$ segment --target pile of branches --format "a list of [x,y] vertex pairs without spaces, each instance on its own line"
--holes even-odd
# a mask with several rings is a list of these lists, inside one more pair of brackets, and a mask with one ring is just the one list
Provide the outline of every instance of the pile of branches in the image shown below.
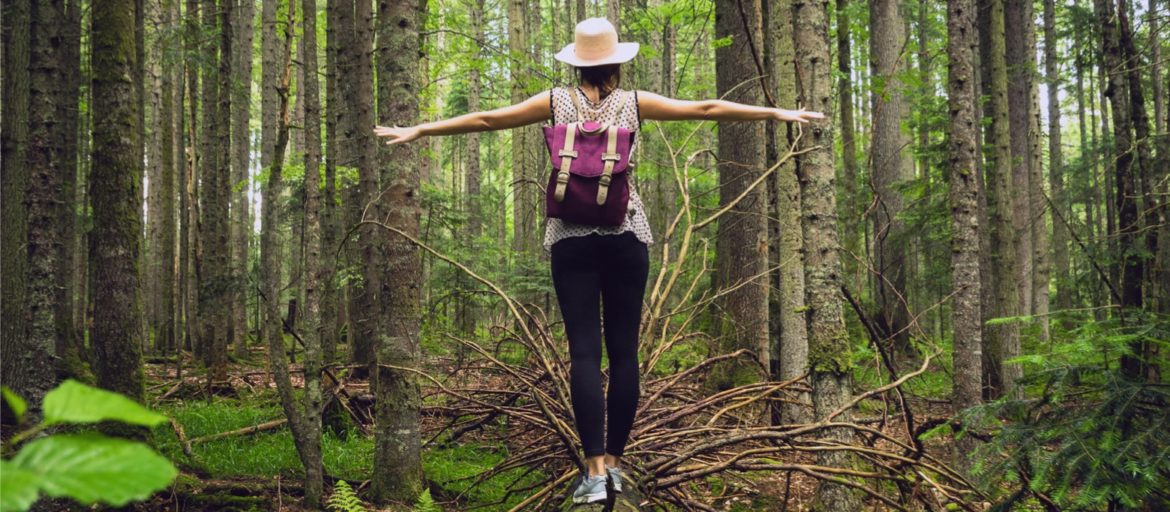
[[[679,151],[670,148],[682,205],[664,236],[660,272],[654,277],[642,325],[640,353],[642,394],[623,465],[648,506],[669,505],[687,510],[716,511],[707,476],[744,480],[750,473],[773,472],[801,473],[817,480],[850,487],[894,511],[921,507],[938,511],[951,504],[970,511],[982,497],[960,473],[926,451],[918,435],[936,424],[913,425],[911,410],[899,390],[904,383],[928,370],[932,357],[927,356],[917,370],[891,378],[887,384],[858,395],[832,414],[803,423],[774,422],[777,410],[795,404],[809,411],[809,387],[804,377],[782,382],[771,380],[753,352],[742,350],[713,356],[675,374],[661,375],[655,372],[664,356],[679,345],[706,336],[694,328],[696,318],[719,298],[744,282],[716,292],[703,285],[709,274],[703,255],[708,242],[697,233],[734,207],[748,192],[703,219],[692,218],[688,177],[691,163],[707,150],[694,152],[679,166]],[[510,326],[496,327],[490,344],[449,335],[450,339],[478,356],[456,371],[460,379],[440,378],[416,368],[392,367],[419,376],[429,391],[424,412],[449,420],[430,429],[428,443],[450,443],[473,431],[480,440],[510,446],[505,460],[475,478],[472,486],[506,474],[515,480],[499,504],[523,497],[511,510],[545,510],[558,508],[583,465],[572,411],[567,343],[556,335],[546,312],[513,299],[499,286],[387,223],[368,219],[363,224],[373,224],[407,238],[436,257],[455,266],[498,296],[511,317]],[[715,392],[704,385],[717,366],[751,365],[759,370],[760,381]],[[900,408],[901,430],[888,428],[889,413],[873,421],[852,421],[854,409],[860,402],[897,394],[898,399],[884,402]],[[809,462],[825,451],[851,454],[851,468],[831,467]],[[747,190],[759,185],[797,152],[798,136],[785,156],[765,172]],[[852,430],[851,443],[838,441],[841,430]],[[522,362],[501,354],[524,353]]]

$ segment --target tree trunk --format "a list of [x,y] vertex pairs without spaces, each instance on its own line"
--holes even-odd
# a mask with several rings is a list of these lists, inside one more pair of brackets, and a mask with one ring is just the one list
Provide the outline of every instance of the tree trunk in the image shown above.
[[[1061,218],[1071,222],[1071,209],[1064,185],[1064,172],[1062,140],[1061,112],[1059,98],[1059,90],[1060,84],[1058,43],[1055,18],[1055,0],[1045,0],[1044,6],[1045,60],[1045,73],[1047,81],[1048,122],[1049,132],[1049,185],[1051,201],[1058,214],[1053,216],[1052,244],[1053,248],[1052,258],[1055,275],[1057,295],[1056,304],[1058,309],[1068,309],[1072,307],[1071,299],[1076,290],[1070,281],[1069,270],[1069,233]],[[1081,123],[1083,133],[1083,119]]]
[[[981,325],[980,238],[979,199],[980,186],[978,182],[976,141],[979,133],[979,121],[975,114],[975,91],[976,73],[974,63],[977,40],[975,21],[976,7],[974,0],[949,0],[947,19],[948,36],[947,53],[949,61],[948,100],[950,114],[948,156],[950,171],[950,200],[952,219],[951,263],[952,267],[952,320],[954,333],[952,406],[955,413],[981,403],[982,345]],[[964,436],[957,448],[959,454],[969,454],[975,447],[972,436]],[[965,462],[970,459],[962,455],[958,459]]]
[[[391,501],[414,502],[423,488],[419,422],[421,391],[416,376],[401,368],[416,368],[420,360],[419,332],[420,328],[419,303],[422,281],[420,252],[406,238],[382,231],[387,248],[379,305],[378,315],[387,322],[378,335],[378,368],[376,373],[377,413],[372,493],[374,503],[385,504]],[[418,39],[419,21],[417,3],[407,0],[380,0],[377,34],[380,42],[378,53],[378,75],[379,117],[382,122],[406,126],[416,124],[418,115]],[[412,164],[418,159],[416,146],[402,145],[391,147],[380,145],[383,149],[380,155],[381,181],[386,193],[380,197],[388,224],[411,236],[418,237],[421,213],[419,177]]]
[[[483,213],[480,207],[481,183],[480,142],[479,133],[474,132],[466,135],[466,144],[465,189],[464,193],[467,222],[463,236],[466,247],[476,247],[476,241],[482,233],[482,225]],[[480,108],[481,80],[479,63],[482,58],[482,52],[477,52],[476,58],[468,72],[467,99],[467,112],[478,112]],[[475,332],[476,322],[475,304],[469,289],[465,290],[460,299],[458,325],[463,334],[472,336]],[[476,0],[470,7],[471,32],[478,42],[484,40],[484,0]],[[461,287],[467,288],[471,285],[466,278],[460,274]]]
[[[798,81],[798,103],[808,109],[825,113],[826,119],[805,124],[800,149],[809,150],[798,159],[798,178],[800,182],[805,261],[806,317],[809,339],[809,368],[813,394],[814,418],[823,419],[846,403],[851,393],[851,354],[842,312],[840,270],[834,177],[832,104],[827,1],[795,0],[793,6],[795,62]],[[813,509],[849,512],[861,510],[861,500],[856,492],[844,486],[823,481],[818,484]],[[853,466],[853,458],[844,452],[825,451],[818,454],[817,463],[826,466],[846,468]],[[835,429],[827,433],[837,442],[849,444],[854,436],[849,429]],[[837,418],[847,422],[848,413]]]
[[221,0],[218,8],[213,0],[204,0],[202,15],[206,34],[213,34],[219,38],[209,38],[205,50],[212,60],[205,69],[203,85],[203,135],[204,157],[201,162],[200,199],[201,215],[199,225],[203,252],[199,262],[199,308],[202,358],[212,381],[224,381],[227,376],[227,345],[230,321],[229,301],[231,296],[228,212],[228,201],[230,194],[228,148],[228,133],[230,118],[230,17],[231,9],[230,0]]
[[862,257],[863,223],[854,221],[851,217],[859,213],[858,190],[859,171],[857,159],[857,145],[855,140],[852,71],[851,60],[852,56],[850,31],[849,0],[836,0],[837,26],[836,40],[837,44],[838,89],[840,112],[840,126],[843,170],[842,205],[838,208],[842,216],[851,221],[846,223],[843,233],[844,267],[847,276],[852,276],[852,280],[845,280],[858,292],[863,288],[865,281],[865,273],[859,270],[856,258]]
[[3,258],[0,262],[4,270],[0,275],[0,284],[3,288],[0,304],[4,321],[0,323],[0,350],[7,355],[0,360],[5,384],[28,401],[34,411],[40,411],[40,399],[52,383],[53,368],[51,347],[26,336],[29,312],[26,293],[29,283],[29,254],[27,248],[29,231],[26,199],[30,182],[27,149],[29,126],[29,112],[31,7],[29,0],[15,0],[6,5],[2,25],[4,73],[3,80],[3,116],[0,120],[0,158],[3,162],[0,172],[1,205],[0,222],[4,227],[0,244]]
[[[526,126],[511,130],[512,142],[511,146],[513,195],[513,250],[519,262],[534,253],[536,242],[535,234],[538,197],[532,193],[534,187],[529,181],[533,178],[526,164],[528,160],[526,149],[530,143],[528,139],[531,132]],[[525,99],[525,85],[528,79],[528,33],[525,21],[526,3],[520,0],[508,0],[507,9],[508,42],[511,55],[509,60],[511,79],[510,96],[512,104],[518,104]]]
[[[774,378],[781,381],[797,378],[805,373],[808,367],[808,346],[807,327],[802,313],[805,293],[803,260],[801,250],[803,243],[800,221],[800,192],[796,172],[796,161],[792,160],[779,167],[770,178],[770,213],[775,219],[771,230],[770,265],[778,267],[780,271],[772,273],[773,285],[778,292],[768,297],[774,306],[769,312],[771,322],[778,325],[778,336],[772,364]],[[765,47],[769,62],[767,69],[775,79],[771,90],[778,105],[796,105],[796,83],[792,32],[793,26],[790,0],[768,2],[765,12],[767,42]],[[775,123],[770,137],[767,161],[772,165],[788,151],[796,135],[796,129],[792,125]],[[796,404],[784,404],[779,421],[786,423],[803,423],[811,420],[806,407]],[[802,403],[810,403],[812,399],[805,393],[801,393],[798,400]]]
[[1031,0],[1004,0],[1005,26],[1004,36],[1008,86],[1008,100],[1011,146],[1011,214],[1016,263],[1014,281],[1016,287],[1019,313],[1026,315],[1032,312],[1032,277],[1033,267],[1031,202],[1032,198],[1030,182],[1031,116],[1031,86],[1034,69],[1034,48],[1029,44],[1034,38],[1030,35],[1033,30]]
[[[721,303],[728,316],[721,331],[720,354],[744,348],[754,351],[765,368],[769,367],[768,296],[766,273],[768,261],[767,224],[767,190],[762,187],[747,188],[763,173],[765,165],[765,122],[720,122],[718,149],[720,162],[726,162],[719,166],[719,185],[720,205],[727,205],[746,192],[746,196],[718,222],[716,259],[718,288],[730,290]],[[716,48],[716,73],[717,95],[727,100],[753,105],[763,104],[763,86],[756,77],[762,74],[762,16],[759,1],[746,1],[741,4],[722,2],[716,5],[716,38],[732,38],[732,45]],[[716,389],[724,389],[753,378],[748,367],[741,365],[725,365],[723,373],[709,382]]]
[[238,0],[233,23],[234,36],[232,62],[235,83],[231,90],[232,102],[236,107],[232,112],[231,164],[232,168],[231,231],[231,271],[234,283],[231,304],[231,334],[236,356],[242,358],[247,356],[248,324],[247,320],[248,272],[248,258],[251,241],[250,204],[248,198],[250,175],[251,132],[249,128],[250,114],[254,24],[255,20],[255,2],[251,0]]
[[60,79],[62,60],[59,44],[64,2],[60,0],[33,1],[31,7],[29,74],[27,161],[29,177],[26,200],[28,218],[27,231],[27,264],[28,276],[26,296],[29,317],[23,349],[18,351],[16,375],[5,379],[31,404],[38,404],[46,391],[52,387],[56,379],[58,336],[56,317],[59,312],[57,302],[60,298],[56,292],[58,265],[62,244],[58,227],[62,165],[60,151],[55,136],[59,115],[55,90]]
[[871,177],[874,184],[875,203],[871,215],[877,284],[875,292],[878,312],[875,316],[884,337],[903,355],[909,352],[908,314],[906,299],[906,272],[908,239],[904,224],[898,217],[904,208],[904,201],[898,187],[912,178],[913,169],[909,152],[904,150],[910,143],[900,127],[908,115],[903,96],[904,85],[898,77],[905,69],[901,55],[905,40],[905,22],[896,0],[870,0],[871,72],[881,86],[873,90],[871,101],[873,114],[872,165]]
[[[1008,88],[1005,49],[1003,0],[993,0],[987,12],[989,45],[984,56],[990,73],[990,90],[984,92],[990,97],[990,109],[992,120],[990,143],[992,151],[986,180],[991,233],[990,239],[992,282],[991,304],[984,304],[984,320],[1017,316],[1020,312],[1017,264],[1018,260],[1013,233],[1012,214],[1013,208],[1010,179],[1013,175],[1011,135],[1009,116]],[[984,370],[987,374],[987,398],[997,398],[1013,390],[1022,370],[1018,364],[1007,364],[1006,361],[1019,355],[1019,327],[1016,321],[987,326],[984,352],[986,356]]]
[[330,364],[337,360],[336,348],[341,325],[339,311],[339,292],[335,277],[335,270],[337,266],[337,231],[341,229],[337,214],[336,174],[339,154],[337,133],[339,117],[340,103],[344,99],[340,96],[338,78],[338,44],[337,9],[335,0],[326,0],[327,21],[326,28],[326,101],[325,181],[321,199],[322,253],[321,297],[320,303],[322,323],[322,359],[325,364]]
[[[198,138],[199,70],[197,63],[185,62],[185,86],[184,95],[188,100],[187,110],[181,124],[185,133],[185,155],[180,184],[181,193],[180,210],[183,216],[180,246],[180,272],[183,326],[183,345],[188,351],[196,348],[198,337],[198,316],[195,274],[196,262],[195,254],[198,243],[198,204],[195,196],[198,180],[196,176],[201,153],[197,142]],[[197,51],[200,37],[198,0],[186,0],[184,43],[185,51],[189,54]]]
[[96,0],[92,6],[92,51],[94,136],[92,176],[90,182],[93,211],[93,228],[90,258],[95,274],[94,303],[97,310],[90,336],[94,351],[94,370],[100,387],[121,393],[140,401],[144,399],[144,380],[141,356],[141,328],[142,316],[138,293],[139,275],[137,270],[142,222],[141,195],[142,161],[137,159],[139,108],[133,83],[129,80],[136,65],[134,38],[135,9],[133,0]]

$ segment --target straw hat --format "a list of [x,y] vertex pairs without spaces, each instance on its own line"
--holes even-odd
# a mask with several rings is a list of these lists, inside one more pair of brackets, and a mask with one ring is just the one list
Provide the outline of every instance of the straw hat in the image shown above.
[[618,36],[615,28],[606,18],[589,18],[578,23],[575,30],[575,42],[567,45],[554,57],[558,60],[576,67],[588,67],[609,64],[618,64],[626,62],[634,58],[638,52],[639,44],[635,42],[618,42]]

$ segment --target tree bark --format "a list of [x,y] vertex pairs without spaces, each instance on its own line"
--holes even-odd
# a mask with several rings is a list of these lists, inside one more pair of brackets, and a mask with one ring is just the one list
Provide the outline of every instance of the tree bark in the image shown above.
[[[474,132],[466,135],[465,189],[463,194],[467,221],[463,236],[466,247],[475,247],[476,241],[482,233],[482,213],[480,205],[481,185],[480,138],[479,133]],[[476,57],[471,63],[468,72],[468,85],[467,112],[476,112],[480,111],[482,49],[476,51]],[[465,335],[475,334],[476,321],[475,304],[469,289],[460,297],[458,326]],[[476,0],[470,7],[471,32],[477,41],[484,41],[484,0]],[[461,274],[460,281],[461,287],[468,288],[471,284]],[[482,48],[477,42],[476,47]]]
[[[767,190],[762,187],[748,188],[765,169],[765,122],[721,122],[718,129],[719,179],[720,205],[727,205],[746,192],[746,196],[718,222],[716,251],[717,287],[730,290],[724,297],[722,306],[727,315],[720,333],[720,352],[725,353],[744,348],[754,351],[765,368],[769,367],[768,308],[768,293],[766,273],[768,262],[767,221]],[[728,100],[751,105],[763,105],[762,18],[759,1],[745,0],[741,2],[721,2],[716,4],[716,38],[731,38],[733,44],[716,49],[716,77],[717,95]],[[724,389],[753,378],[744,365],[725,365],[709,383],[716,389]]]
[[909,116],[903,98],[904,85],[898,77],[906,69],[901,54],[906,39],[904,18],[896,0],[870,0],[871,73],[880,85],[873,90],[871,100],[873,114],[872,171],[875,198],[871,216],[877,282],[875,292],[878,311],[875,316],[884,336],[900,354],[909,354],[908,316],[906,297],[907,236],[904,223],[898,218],[904,208],[904,199],[898,189],[902,183],[913,178],[912,162],[908,151],[909,141],[902,129],[903,120]]
[[[842,186],[842,204],[838,210],[848,219],[859,212],[858,191],[859,169],[857,159],[857,147],[854,124],[854,103],[851,59],[852,55],[850,31],[849,0],[836,0],[837,28],[836,38],[837,46],[837,67],[839,75],[837,90],[839,99],[841,144],[843,169],[841,178],[844,182]],[[843,232],[844,268],[847,276],[854,276],[850,284],[854,290],[861,290],[865,282],[865,274],[859,271],[855,256],[859,258],[863,256],[862,243],[864,239],[862,222],[847,222]]]
[[[526,127],[511,129],[512,139],[511,145],[513,196],[513,250],[517,258],[524,259],[528,255],[534,254],[536,242],[535,233],[538,196],[533,193],[533,185],[529,182],[534,177],[527,166],[528,160],[526,149],[530,145],[529,136],[532,132]],[[528,32],[525,20],[525,2],[518,0],[507,0],[507,16],[508,40],[510,55],[509,62],[511,79],[510,96],[512,104],[518,104],[525,99],[525,85],[528,79]]]
[[235,355],[242,358],[247,355],[248,325],[247,319],[248,273],[248,258],[252,231],[249,199],[251,137],[250,124],[253,45],[255,16],[255,2],[251,0],[237,0],[233,24],[233,45],[232,60],[234,83],[231,89],[232,104],[236,106],[231,113],[231,212],[231,271],[234,283],[231,304],[231,343],[235,348]]
[[1012,159],[1011,190],[1011,213],[1016,263],[1014,276],[1017,295],[1019,313],[1026,315],[1032,312],[1032,290],[1033,257],[1032,240],[1032,188],[1030,184],[1032,135],[1031,131],[1032,113],[1031,90],[1034,68],[1034,47],[1029,44],[1034,39],[1031,0],[1003,0],[1005,13],[1004,52],[1007,69],[1009,115]]
[[1054,268],[1057,294],[1056,305],[1058,309],[1068,309],[1072,307],[1071,299],[1075,291],[1069,280],[1069,233],[1064,223],[1058,219],[1072,219],[1069,201],[1064,186],[1064,160],[1063,156],[1061,114],[1059,92],[1060,87],[1058,41],[1056,30],[1055,0],[1045,0],[1044,6],[1045,60],[1045,72],[1047,83],[1048,120],[1049,134],[1049,180],[1050,198],[1059,215],[1053,217],[1052,248],[1052,260]]
[[[419,421],[421,402],[421,391],[416,376],[400,368],[416,368],[421,358],[419,342],[419,304],[422,279],[420,251],[403,237],[382,232],[386,248],[381,285],[378,315],[386,321],[378,336],[378,365],[376,373],[377,413],[372,494],[374,503],[413,502],[423,488]],[[419,21],[417,3],[409,0],[378,0],[378,75],[379,118],[384,123],[409,126],[418,122]],[[381,196],[382,212],[388,224],[411,236],[418,236],[421,213],[419,177],[412,164],[418,159],[416,146],[402,145],[391,147],[380,145],[383,149],[380,155],[381,183],[386,192]]]
[[[975,114],[975,95],[976,69],[974,65],[977,37],[975,21],[976,7],[974,0],[949,0],[947,18],[948,37],[947,52],[949,61],[948,86],[948,101],[950,114],[948,156],[950,171],[950,200],[952,220],[951,262],[952,268],[952,321],[954,333],[952,406],[955,412],[980,404],[982,396],[981,387],[982,361],[980,257],[979,176],[976,168],[978,157],[976,141],[979,133],[979,121]],[[969,454],[975,447],[972,436],[964,436],[957,448],[958,454]],[[968,457],[960,455],[960,462],[969,461]]]
[[[990,108],[992,123],[990,140],[992,151],[986,180],[991,233],[990,237],[992,284],[992,304],[984,304],[984,321],[994,318],[1014,317],[1020,314],[1018,260],[1013,233],[1013,197],[1011,193],[1013,170],[1013,154],[1009,116],[1008,83],[1005,55],[1004,18],[1003,0],[993,0],[987,12],[989,45],[984,56],[990,73],[990,90],[984,92],[990,96]],[[997,398],[1013,390],[1016,382],[1023,375],[1019,364],[1007,364],[1006,361],[1019,355],[1019,327],[1016,321],[987,326],[986,331],[984,370],[988,375],[986,397]]]
[[23,349],[18,351],[16,375],[6,375],[14,390],[20,390],[29,404],[38,404],[46,391],[52,387],[56,379],[58,336],[56,317],[59,313],[56,275],[62,246],[58,230],[62,165],[60,149],[54,136],[59,122],[58,99],[55,89],[61,74],[61,55],[59,42],[64,2],[60,0],[43,0],[31,2],[30,49],[28,72],[28,133],[26,154],[29,178],[25,199],[27,207],[27,277],[26,300],[29,316]]
[[326,98],[325,182],[321,200],[322,252],[321,301],[323,364],[330,364],[337,360],[336,348],[341,327],[339,301],[340,296],[335,277],[335,270],[337,266],[337,233],[341,228],[337,214],[336,176],[339,152],[337,133],[341,98],[338,80],[338,44],[337,9],[335,0],[326,0]]
[[[813,394],[814,417],[821,419],[845,404],[851,393],[851,359],[849,341],[842,312],[836,193],[834,184],[833,125],[827,1],[794,0],[793,5],[795,63],[798,80],[798,102],[806,108],[824,113],[827,118],[805,124],[800,148],[808,151],[797,162],[801,196],[805,267],[806,307],[805,315],[809,337],[809,368]],[[849,512],[861,510],[861,498],[848,487],[822,481],[818,485],[813,505],[814,510]],[[834,467],[851,467],[854,459],[844,452],[825,452],[818,453],[818,464]],[[850,430],[834,429],[827,433],[837,442],[850,443],[854,436]]]
[[133,0],[96,0],[92,5],[92,49],[94,136],[92,176],[90,182],[93,211],[93,230],[90,257],[95,275],[94,302],[97,313],[90,335],[94,351],[94,368],[98,385],[140,401],[144,399],[144,377],[142,371],[141,309],[138,266],[142,218],[141,199],[142,161],[137,159],[139,107],[131,77],[136,65],[134,38],[135,9]]
[[212,60],[204,70],[203,90],[204,108],[202,113],[204,157],[201,162],[200,199],[201,215],[199,225],[203,252],[199,262],[199,307],[202,359],[213,381],[224,381],[227,376],[227,348],[230,320],[231,279],[230,270],[228,201],[230,196],[230,173],[228,156],[230,111],[230,84],[231,0],[220,0],[220,5],[216,5],[214,0],[204,0],[202,13],[205,33],[217,36],[209,39],[205,50]]
[[1,203],[0,222],[4,227],[0,244],[3,258],[0,262],[4,270],[0,275],[3,291],[0,295],[0,307],[4,320],[0,325],[0,348],[6,356],[0,360],[5,384],[32,404],[32,411],[39,412],[40,399],[51,384],[53,352],[41,343],[27,336],[29,310],[26,295],[29,283],[29,256],[27,246],[29,231],[26,199],[30,182],[30,168],[26,159],[29,130],[30,71],[29,66],[31,35],[31,6],[29,0],[15,0],[6,6],[2,23],[4,74],[3,79],[4,104],[0,132],[0,158],[3,162],[0,172]]
[[[796,173],[796,163],[793,159],[774,171],[769,184],[771,216],[775,218],[771,227],[770,265],[780,269],[771,274],[776,293],[768,296],[773,306],[769,312],[771,322],[779,326],[772,364],[774,379],[784,381],[800,377],[808,369],[808,346],[807,327],[803,316],[805,288],[802,246],[800,189]],[[775,77],[771,91],[778,105],[796,105],[796,82],[792,33],[793,26],[791,0],[768,2],[765,12],[767,42],[768,72]],[[772,164],[786,153],[796,136],[796,128],[788,124],[774,123],[770,137],[767,161]],[[786,403],[781,410],[780,421],[786,423],[803,423],[811,420],[806,406]],[[811,399],[806,392],[798,395],[800,403],[811,403]]]

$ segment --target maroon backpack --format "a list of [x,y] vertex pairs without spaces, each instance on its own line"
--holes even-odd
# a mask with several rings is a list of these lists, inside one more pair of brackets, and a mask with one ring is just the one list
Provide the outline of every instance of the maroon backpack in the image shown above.
[[[577,122],[568,124],[542,127],[553,166],[546,189],[546,216],[577,224],[608,226],[620,226],[626,216],[629,198],[629,172],[632,168],[630,157],[635,131],[583,119],[581,106],[576,91],[571,90],[570,94],[576,110]],[[621,101],[630,101],[633,92],[623,91]]]

